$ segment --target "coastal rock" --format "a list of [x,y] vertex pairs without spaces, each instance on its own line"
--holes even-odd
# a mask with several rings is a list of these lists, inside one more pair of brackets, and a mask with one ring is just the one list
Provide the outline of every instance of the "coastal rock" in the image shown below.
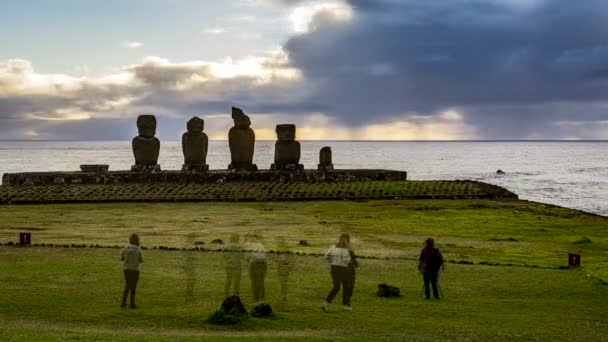
[[232,117],[234,121],[234,125],[229,132],[229,144],[231,155],[231,163],[228,167],[229,170],[242,170],[253,171],[257,170],[257,166],[252,163],[255,143],[255,132],[250,128],[251,122],[249,118],[241,109],[232,106]]
[[270,165],[272,170],[303,170],[303,165],[299,163],[301,152],[301,147],[299,142],[295,140],[296,130],[296,126],[292,124],[283,124],[275,126],[278,140],[276,141],[275,146],[274,164]]
[[206,159],[208,151],[208,136],[203,132],[204,128],[204,120],[197,117],[194,117],[187,122],[187,132],[182,135],[182,148],[184,156],[184,163],[182,167],[182,172],[196,172],[207,171],[209,167],[206,163]]
[[500,175],[504,175],[505,173],[505,172],[499,169],[499,170],[496,171],[496,174]]
[[160,171],[160,167],[157,163],[160,149],[160,141],[155,137],[156,127],[156,119],[154,115],[140,115],[137,120],[137,124],[139,135],[132,140],[132,146],[135,160],[135,164],[131,170],[135,172],[151,172]]
[[322,148],[321,149],[319,153],[319,159],[318,170],[323,172],[327,172],[335,170],[334,169],[332,158],[332,152],[331,147],[326,146]]

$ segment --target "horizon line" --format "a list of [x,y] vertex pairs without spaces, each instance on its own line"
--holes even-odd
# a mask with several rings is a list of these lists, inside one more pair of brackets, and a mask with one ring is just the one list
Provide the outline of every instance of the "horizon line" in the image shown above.
[[[335,139],[296,139],[297,141],[320,142],[608,142],[608,139],[535,139],[478,139],[432,140],[369,140],[355,139],[349,140]],[[132,139],[0,139],[0,142],[124,142],[130,142]],[[272,142],[278,140],[259,139],[258,142]],[[162,141],[182,141],[178,139],[158,139]],[[209,139],[209,141],[228,141],[228,139]]]

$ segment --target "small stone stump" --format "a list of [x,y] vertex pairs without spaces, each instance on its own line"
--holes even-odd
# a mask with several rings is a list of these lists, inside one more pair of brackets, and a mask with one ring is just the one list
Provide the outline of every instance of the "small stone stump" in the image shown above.
[[188,172],[192,173],[208,171],[209,167],[206,163],[206,159],[208,151],[208,136],[203,132],[204,128],[204,120],[197,117],[194,117],[187,122],[187,132],[182,135],[182,148],[184,156],[184,163],[182,166],[182,172]]
[[80,167],[81,171],[87,173],[93,173],[100,174],[107,173],[109,169],[109,165],[105,164],[81,164]]
[[140,115],[137,120],[138,136],[133,139],[132,146],[135,160],[135,164],[131,168],[131,172],[160,172],[160,167],[158,164],[158,159],[160,147],[160,141],[155,137],[156,127],[156,119],[154,115]]
[[318,170],[322,172],[330,172],[334,171],[334,167],[332,161],[332,152],[331,147],[326,146],[326,147],[321,148],[319,155],[319,159]]
[[234,121],[234,125],[229,132],[229,144],[231,155],[231,163],[228,167],[229,170],[242,171],[257,171],[257,166],[252,163],[255,143],[255,133],[250,127],[251,123],[250,118],[240,109],[232,106],[232,117]]
[[299,142],[295,140],[296,134],[296,126],[292,124],[283,124],[275,126],[278,140],[276,141],[275,146],[274,162],[271,166],[271,170],[286,171],[303,171],[304,168],[302,164],[299,164],[301,152],[301,147]]

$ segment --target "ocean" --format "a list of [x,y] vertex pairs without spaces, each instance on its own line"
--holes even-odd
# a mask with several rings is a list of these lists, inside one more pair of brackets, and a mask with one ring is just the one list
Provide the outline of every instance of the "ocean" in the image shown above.
[[[330,145],[333,152],[333,160],[336,168],[369,168],[402,170],[407,172],[410,180],[458,179],[478,180],[505,187],[519,195],[521,199],[553,204],[608,216],[608,142],[531,141],[482,141],[468,142],[462,141],[444,142],[422,141],[418,142],[404,141],[301,141],[302,149],[301,163],[307,168],[317,168],[319,148]],[[110,164],[110,170],[128,170],[133,163],[130,141],[0,141],[0,174],[7,173],[49,171],[77,171],[80,164]],[[162,141],[159,162],[163,170],[180,170],[183,159],[180,141]],[[211,141],[207,161],[211,169],[225,169],[231,160],[227,141]],[[274,141],[257,141],[254,160],[260,169],[268,168],[273,161]],[[503,176],[496,173],[499,169],[504,171]]]

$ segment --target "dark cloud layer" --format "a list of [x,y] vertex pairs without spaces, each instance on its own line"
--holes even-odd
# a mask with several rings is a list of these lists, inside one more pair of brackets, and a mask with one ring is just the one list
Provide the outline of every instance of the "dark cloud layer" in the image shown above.
[[[478,1],[444,0],[426,1],[350,0],[356,14],[349,23],[325,21],[321,15],[316,18],[313,32],[291,38],[284,46],[292,63],[301,70],[316,91],[313,97],[331,108],[331,114],[354,126],[411,113],[428,115],[451,108],[457,108],[484,138],[525,138],[536,132],[552,136],[551,125],[558,120],[577,120],[594,102],[606,100],[608,79],[608,9],[604,1],[594,0],[587,1],[547,0],[526,5],[521,1]],[[608,114],[594,110],[590,119],[606,119]],[[557,110],[559,103],[572,103],[563,110]]]

